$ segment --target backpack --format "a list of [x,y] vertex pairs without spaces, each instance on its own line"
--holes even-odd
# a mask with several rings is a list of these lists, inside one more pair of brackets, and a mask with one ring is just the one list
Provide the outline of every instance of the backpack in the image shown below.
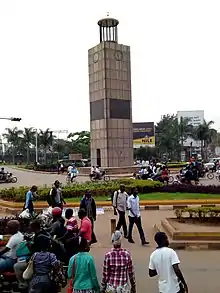
[[[117,189],[116,198],[116,206],[117,208],[117,204],[119,193],[119,192]],[[112,206],[113,204],[113,200],[115,192],[114,191],[111,195],[111,196]]]
[[48,192],[46,200],[49,206],[52,206],[54,203],[54,201],[52,197],[53,188]]

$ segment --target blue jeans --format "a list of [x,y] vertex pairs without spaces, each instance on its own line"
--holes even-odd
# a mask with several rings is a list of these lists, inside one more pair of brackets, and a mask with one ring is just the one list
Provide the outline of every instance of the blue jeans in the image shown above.
[[2,273],[8,271],[13,270],[13,267],[16,262],[17,261],[8,257],[2,256],[0,258],[0,273]]

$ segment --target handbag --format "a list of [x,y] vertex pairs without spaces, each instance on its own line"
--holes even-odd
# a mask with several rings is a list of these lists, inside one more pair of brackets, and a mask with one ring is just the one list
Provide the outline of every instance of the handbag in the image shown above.
[[75,277],[76,263],[76,257],[75,255],[73,264],[72,269],[72,276],[70,281],[69,286],[67,290],[67,293],[71,293],[73,292],[73,288]]
[[31,258],[29,262],[28,261],[28,265],[27,267],[23,273],[22,277],[23,277],[24,280],[29,280],[33,277],[34,271],[34,263],[35,253]]

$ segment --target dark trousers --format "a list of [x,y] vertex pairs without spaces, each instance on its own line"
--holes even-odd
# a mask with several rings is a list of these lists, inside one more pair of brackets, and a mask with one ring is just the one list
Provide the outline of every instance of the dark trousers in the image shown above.
[[92,224],[92,238],[91,243],[93,243],[97,242],[96,236],[94,232],[94,219],[93,218],[89,218]]
[[144,232],[142,227],[141,218],[142,217],[130,217],[129,215],[129,224],[128,239],[132,240],[132,235],[133,225],[136,224],[140,237],[142,243],[146,242]]
[[119,219],[116,227],[116,230],[120,230],[121,226],[122,228],[123,226],[124,236],[127,237],[127,226],[125,216],[125,212],[120,211],[118,210]]

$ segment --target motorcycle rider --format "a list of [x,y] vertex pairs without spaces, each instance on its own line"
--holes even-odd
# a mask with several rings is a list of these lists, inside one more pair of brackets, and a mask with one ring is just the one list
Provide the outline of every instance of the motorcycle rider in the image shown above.
[[23,240],[23,234],[19,231],[20,227],[20,225],[19,221],[15,220],[10,220],[7,224],[7,229],[9,234],[12,235],[9,240],[5,247],[0,251],[0,273],[8,271],[8,270],[12,270],[17,258],[16,253],[16,251]]
[[65,235],[66,231],[65,222],[64,218],[62,216],[62,209],[59,207],[54,207],[52,211],[53,221],[52,225],[45,231],[49,232],[52,237],[61,238]]
[[73,182],[73,180],[77,177],[78,173],[78,171],[76,167],[75,168],[75,164],[71,170],[71,176],[70,174],[71,178],[71,182]]
[[0,171],[0,179],[2,180],[6,180],[6,179],[7,171],[6,173],[4,167],[2,167]]

